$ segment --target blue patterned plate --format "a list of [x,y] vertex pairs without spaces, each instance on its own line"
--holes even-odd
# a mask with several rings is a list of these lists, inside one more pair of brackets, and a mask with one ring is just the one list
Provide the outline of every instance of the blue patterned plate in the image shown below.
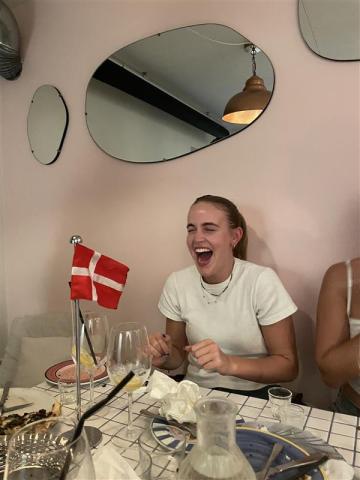
[[[241,421],[237,421],[236,440],[238,445],[255,471],[256,472],[262,469],[271,453],[274,443],[279,443],[283,445],[283,450],[275,460],[272,466],[275,466],[286,463],[292,460],[302,459],[309,453],[306,447],[297,443],[292,439],[288,439],[283,436],[273,433],[261,431],[257,428],[249,426]],[[164,420],[156,418],[151,421],[151,429],[156,441],[165,448],[171,450],[177,446],[178,441],[172,433],[171,426]],[[327,477],[321,468],[316,468],[307,474],[311,480],[327,480]],[[286,480],[295,474],[297,470],[293,470],[272,476],[270,480]],[[188,443],[186,450],[189,452],[195,443]]]

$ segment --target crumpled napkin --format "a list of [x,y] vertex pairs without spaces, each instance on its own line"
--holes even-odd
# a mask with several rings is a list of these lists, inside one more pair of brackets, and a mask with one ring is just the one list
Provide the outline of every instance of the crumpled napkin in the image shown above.
[[109,444],[96,450],[93,456],[93,462],[95,467],[96,479],[99,480],[141,480],[126,460],[120,455],[120,449],[115,447],[114,445]]
[[155,370],[149,382],[148,390],[152,399],[160,400],[161,404],[159,411],[159,413],[168,419],[174,419],[180,423],[187,422],[196,423],[196,417],[193,406],[201,396],[199,386],[193,382],[186,380],[184,380],[178,383],[160,371]]
[[325,472],[330,480],[352,480],[354,477],[354,470],[345,460],[330,459],[322,465],[322,469],[326,471]]

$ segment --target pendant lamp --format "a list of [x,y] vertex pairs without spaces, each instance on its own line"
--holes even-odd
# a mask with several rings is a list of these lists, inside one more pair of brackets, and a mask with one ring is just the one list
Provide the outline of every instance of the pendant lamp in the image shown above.
[[231,98],[226,105],[222,119],[226,122],[240,124],[250,124],[263,112],[271,97],[271,92],[266,89],[263,79],[256,75],[256,65],[255,56],[260,50],[253,44],[245,48],[250,48],[252,59],[252,71],[253,75],[248,79],[242,92],[238,93]]
[[13,80],[20,76],[22,68],[19,49],[19,45],[20,43],[18,26],[15,17],[5,3],[1,0],[0,1],[0,75],[8,80]]

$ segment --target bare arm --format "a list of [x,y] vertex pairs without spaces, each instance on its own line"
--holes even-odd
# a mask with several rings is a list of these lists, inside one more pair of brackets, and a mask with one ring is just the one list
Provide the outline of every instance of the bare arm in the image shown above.
[[166,319],[166,335],[160,333],[156,333],[149,336],[150,343],[153,356],[153,365],[162,368],[172,370],[181,366],[186,357],[185,347],[188,343],[185,331],[185,323],[168,319]]
[[350,340],[349,323],[346,310],[347,297],[346,278],[346,268],[344,264],[336,264],[328,269],[324,277],[319,297],[317,314],[316,337],[316,360],[323,379],[328,386],[336,388],[350,380],[359,377],[359,372],[358,358],[360,343],[359,334]]
[[216,343],[211,340],[204,340],[185,349],[191,351],[197,359],[198,362],[206,369],[214,369],[223,375],[227,375],[236,376],[244,379],[261,383],[273,383],[293,380],[297,376],[298,368],[295,337],[292,319],[290,316],[272,325],[261,327],[265,343],[268,351],[268,356],[256,359],[249,359],[233,355],[225,355]]

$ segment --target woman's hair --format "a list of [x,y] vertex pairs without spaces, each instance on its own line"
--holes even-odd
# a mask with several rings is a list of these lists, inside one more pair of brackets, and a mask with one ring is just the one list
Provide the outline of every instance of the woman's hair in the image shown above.
[[235,228],[239,227],[243,230],[243,235],[241,239],[235,247],[233,252],[235,257],[246,260],[248,239],[247,232],[247,227],[246,222],[244,218],[234,203],[227,199],[223,197],[211,195],[204,195],[196,199],[193,204],[194,205],[200,202],[205,202],[210,203],[223,210],[227,216],[230,228]]

